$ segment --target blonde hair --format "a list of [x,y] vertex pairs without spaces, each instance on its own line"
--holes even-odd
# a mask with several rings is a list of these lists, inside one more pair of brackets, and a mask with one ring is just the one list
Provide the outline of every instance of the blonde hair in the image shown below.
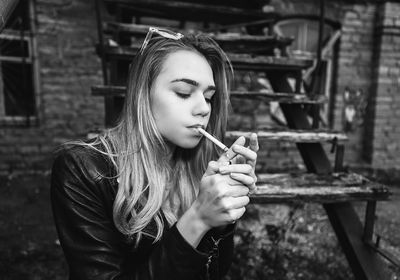
[[[127,92],[123,110],[115,127],[109,129],[88,145],[107,155],[117,170],[118,182],[118,191],[114,202],[113,217],[115,225],[121,233],[132,237],[136,236],[136,245],[144,234],[155,238],[154,243],[161,238],[164,227],[162,212],[170,225],[174,223],[191,205],[197,196],[201,178],[205,171],[209,161],[216,158],[219,152],[211,142],[204,139],[193,149],[184,149],[177,147],[174,153],[173,158],[175,164],[172,168],[166,158],[167,148],[165,141],[158,131],[155,121],[151,112],[150,91],[153,82],[160,73],[163,63],[168,55],[179,50],[187,50],[196,52],[205,57],[211,67],[216,88],[216,92],[211,102],[211,114],[207,130],[219,138],[223,137],[226,127],[229,102],[229,83],[233,73],[231,65],[226,55],[214,40],[203,34],[190,34],[178,40],[164,38],[160,36],[152,38],[142,54],[135,57],[130,66],[128,77]],[[154,219],[158,233],[154,236],[151,232],[146,232],[145,228]],[[103,151],[96,148],[101,143],[104,147]]]

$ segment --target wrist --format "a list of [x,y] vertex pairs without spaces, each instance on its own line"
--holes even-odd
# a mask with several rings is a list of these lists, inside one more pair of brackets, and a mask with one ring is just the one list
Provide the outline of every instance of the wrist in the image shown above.
[[182,216],[177,223],[177,228],[178,230],[188,243],[195,247],[199,244],[201,240],[206,233],[211,227],[206,224],[201,218],[194,205],[191,206]]
[[188,210],[188,214],[198,230],[203,232],[203,230],[205,234],[209,229],[210,231],[211,227],[211,226],[206,223],[202,217],[197,209],[197,202],[196,200]]

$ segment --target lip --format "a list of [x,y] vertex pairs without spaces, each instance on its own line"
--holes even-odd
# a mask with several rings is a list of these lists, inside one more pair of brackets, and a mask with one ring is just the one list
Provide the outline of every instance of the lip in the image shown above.
[[197,124],[195,125],[189,126],[188,128],[194,131],[196,136],[202,137],[203,135],[199,132],[198,128],[202,128],[205,129],[205,126],[203,125]]
[[200,124],[194,124],[196,125],[188,126],[190,128],[201,128],[205,129],[205,126]]

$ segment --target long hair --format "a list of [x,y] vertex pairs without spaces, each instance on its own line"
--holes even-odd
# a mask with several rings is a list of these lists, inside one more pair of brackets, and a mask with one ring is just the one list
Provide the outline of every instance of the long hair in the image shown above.
[[[174,223],[191,205],[197,196],[201,178],[205,171],[209,161],[216,158],[219,152],[211,142],[202,138],[197,146],[191,149],[176,148],[173,155],[174,167],[167,160],[167,145],[157,128],[155,120],[151,112],[150,91],[153,83],[159,74],[168,54],[181,50],[186,50],[198,53],[205,58],[211,67],[216,88],[216,92],[211,101],[211,113],[207,130],[219,138],[223,137],[226,128],[229,102],[229,84],[233,74],[231,65],[226,55],[214,40],[203,34],[189,34],[178,40],[169,39],[159,36],[152,38],[142,54],[137,54],[129,67],[127,90],[124,107],[116,126],[101,134],[91,146],[102,143],[105,148],[105,153],[114,165],[117,171],[118,181],[118,191],[114,202],[113,213],[114,222],[119,231],[131,237],[136,236],[136,245],[144,234],[154,237],[154,243],[161,238],[164,228],[162,212],[170,225]],[[146,230],[146,226],[154,219],[157,230],[155,235],[150,230]]]

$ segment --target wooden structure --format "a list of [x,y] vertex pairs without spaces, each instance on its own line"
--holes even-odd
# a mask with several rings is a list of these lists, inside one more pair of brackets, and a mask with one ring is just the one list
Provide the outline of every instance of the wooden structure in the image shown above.
[[[268,31],[280,16],[273,12],[264,12],[259,9],[234,6],[211,4],[204,0],[196,3],[149,0],[97,0],[97,15],[100,41],[97,50],[103,62],[104,84],[93,86],[92,95],[105,97],[106,126],[112,125],[120,112],[126,90],[124,86],[130,61],[136,53],[149,27],[141,22],[142,17],[147,17],[165,20],[173,19],[181,22],[176,29],[185,32],[186,22],[196,21],[200,30],[211,33],[214,38],[227,52],[235,70],[266,72],[275,93],[247,92],[231,92],[231,98],[245,98],[279,102],[289,128],[285,131],[257,131],[259,138],[274,141],[294,141],[309,172],[304,174],[259,174],[258,191],[251,196],[251,202],[256,204],[289,202],[294,201],[322,203],[352,269],[356,279],[387,279],[385,268],[375,246],[371,246],[372,242],[376,201],[388,199],[390,193],[384,186],[370,181],[360,175],[342,173],[345,134],[318,129],[319,116],[317,107],[325,101],[316,91],[309,95],[300,93],[302,81],[302,71],[313,66],[313,61],[286,57],[285,48],[292,42],[292,38],[284,38],[268,34],[256,33],[263,27],[268,27]],[[366,222],[363,226],[350,203],[357,200],[367,201]],[[321,144],[326,141],[331,142],[336,153],[336,161],[331,164]],[[99,5],[104,5],[113,17],[113,22],[104,22]],[[228,131],[226,136],[235,138],[241,135],[248,135],[250,131]],[[309,113],[304,108],[304,104],[313,107],[313,121],[309,122]],[[240,27],[248,34],[231,34],[230,29]],[[289,83],[288,78],[296,79],[295,90]],[[280,49],[283,56],[278,57],[274,55],[274,49]]]

